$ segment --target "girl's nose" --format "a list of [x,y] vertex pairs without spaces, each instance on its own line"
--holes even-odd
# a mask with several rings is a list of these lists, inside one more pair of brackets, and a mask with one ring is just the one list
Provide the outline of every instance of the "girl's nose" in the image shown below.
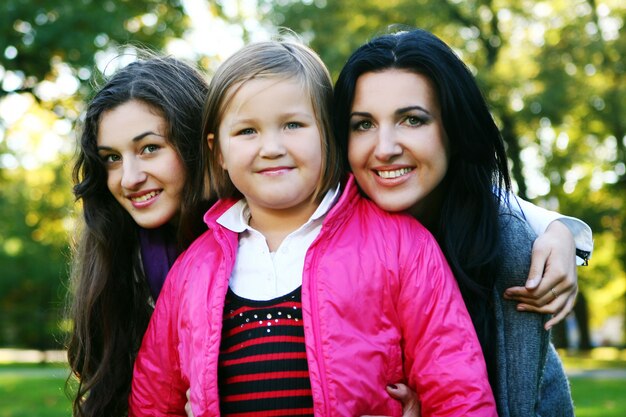
[[283,142],[283,138],[280,132],[267,132],[262,135],[261,140],[261,145],[259,153],[260,157],[271,158],[275,158],[284,155],[285,149]]

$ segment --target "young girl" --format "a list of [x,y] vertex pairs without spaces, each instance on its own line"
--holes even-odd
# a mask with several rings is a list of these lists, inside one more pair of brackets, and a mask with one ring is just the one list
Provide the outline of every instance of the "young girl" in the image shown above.
[[169,269],[179,252],[205,229],[200,217],[211,205],[203,199],[204,177],[196,170],[201,130],[202,107],[208,86],[202,75],[192,67],[178,60],[149,55],[117,71],[95,95],[88,106],[83,126],[78,159],[74,168],[75,196],[82,204],[82,225],[75,244],[69,317],[73,324],[68,345],[68,358],[72,372],[79,380],[72,407],[74,416],[127,416],[133,362],[151,314],[153,304]]
[[205,108],[204,128],[211,151],[204,147],[203,157],[210,162],[211,182],[222,199],[204,216],[209,229],[175,262],[162,291],[136,361],[130,403],[131,416],[184,415],[185,391],[190,388],[190,400],[195,417],[222,415],[283,415],[354,416],[366,414],[401,415],[400,405],[386,394],[385,385],[403,379],[420,394],[423,416],[494,416],[495,408],[478,342],[453,276],[432,236],[409,216],[388,214],[360,197],[352,178],[339,187],[342,167],[330,126],[331,81],[325,66],[313,52],[297,43],[266,42],[247,46],[228,59],[213,76]]
[[[549,316],[516,311],[515,302],[502,300],[502,294],[511,286],[523,286],[528,272],[534,235],[497,192],[511,189],[503,141],[472,74],[448,46],[427,31],[415,30],[376,38],[356,50],[343,68],[335,87],[335,127],[359,186],[374,202],[389,211],[407,211],[426,226],[438,240],[456,276],[483,348],[500,416],[573,415],[568,384],[558,357],[550,343],[550,334],[543,329]],[[559,284],[544,292],[543,301],[552,302],[566,297],[564,285]]]

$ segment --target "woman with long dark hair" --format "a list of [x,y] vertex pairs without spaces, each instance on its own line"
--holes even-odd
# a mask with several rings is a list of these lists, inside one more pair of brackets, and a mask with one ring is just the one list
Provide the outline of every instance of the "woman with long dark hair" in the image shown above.
[[[519,215],[512,211],[507,197],[511,186],[504,145],[499,131],[471,72],[447,45],[428,31],[414,30],[379,36],[357,49],[348,60],[335,85],[335,125],[337,138],[343,142],[344,151],[361,190],[381,207],[389,211],[407,211],[424,224],[436,237],[454,272],[481,343],[500,416],[519,415],[573,415],[569,388],[558,357],[550,342],[550,335],[544,328],[549,315],[517,311],[515,301],[502,299],[506,288],[524,286],[529,269],[534,234]],[[562,286],[553,286],[538,302],[543,304],[559,297]]]
[[191,66],[175,58],[150,56],[132,63],[117,71],[95,95],[88,105],[82,129],[79,153],[73,172],[75,197],[82,205],[81,224],[75,244],[69,317],[73,324],[68,347],[69,363],[78,383],[73,404],[74,416],[126,416],[134,360],[162,284],[175,257],[203,230],[202,215],[210,205],[206,198],[204,173],[192,170],[198,164],[202,108],[208,85],[203,76]]

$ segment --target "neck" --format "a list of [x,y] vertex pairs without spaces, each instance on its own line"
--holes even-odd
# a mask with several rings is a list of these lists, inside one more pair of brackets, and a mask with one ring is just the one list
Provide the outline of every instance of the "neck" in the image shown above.
[[439,221],[442,215],[441,210],[443,206],[443,202],[444,198],[441,187],[438,187],[420,201],[411,207],[411,208],[407,211],[432,233],[436,235],[439,225]]
[[285,209],[271,209],[250,205],[250,211],[251,215],[250,222],[250,226],[262,233],[266,239],[270,251],[276,251],[286,236],[296,230],[307,222],[318,206],[320,202],[308,200],[297,206]]

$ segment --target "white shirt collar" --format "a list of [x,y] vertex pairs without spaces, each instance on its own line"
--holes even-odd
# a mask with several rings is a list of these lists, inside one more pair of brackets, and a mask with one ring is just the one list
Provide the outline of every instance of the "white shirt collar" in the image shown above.
[[[247,230],[251,229],[249,225],[250,215],[249,207],[245,199],[241,199],[225,212],[217,219],[217,223],[234,232],[241,233]],[[337,201],[340,194],[340,184],[327,191],[323,199],[309,219],[302,227],[326,215]]]

